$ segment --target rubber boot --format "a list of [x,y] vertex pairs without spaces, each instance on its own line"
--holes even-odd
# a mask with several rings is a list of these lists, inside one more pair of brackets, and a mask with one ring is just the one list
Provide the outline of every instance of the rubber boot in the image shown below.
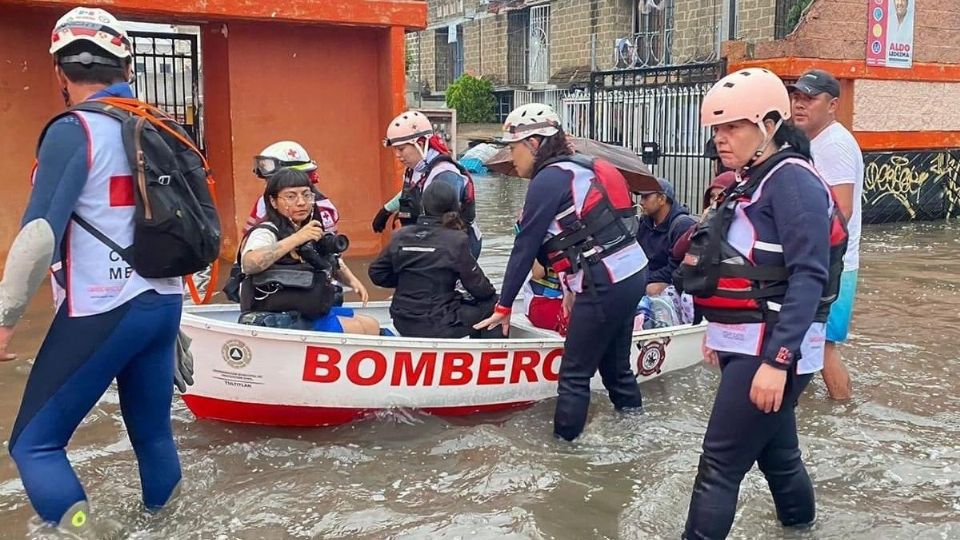
[[61,519],[57,527],[58,531],[67,538],[79,540],[118,540],[126,537],[125,530],[121,524],[111,519],[92,515],[87,501],[79,501],[70,507]]

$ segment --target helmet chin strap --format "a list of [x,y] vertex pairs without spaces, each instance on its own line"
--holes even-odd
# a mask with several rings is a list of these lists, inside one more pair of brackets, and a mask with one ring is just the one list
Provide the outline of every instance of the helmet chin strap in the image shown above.
[[530,141],[529,137],[522,140],[523,143],[529,150],[535,158],[538,152],[538,148],[534,147]]
[[762,120],[756,124],[762,135],[763,139],[748,162],[737,172],[738,180],[741,174],[749,170],[763,154],[768,146],[783,123],[783,119],[781,117],[777,122],[772,131],[768,133],[765,124]]

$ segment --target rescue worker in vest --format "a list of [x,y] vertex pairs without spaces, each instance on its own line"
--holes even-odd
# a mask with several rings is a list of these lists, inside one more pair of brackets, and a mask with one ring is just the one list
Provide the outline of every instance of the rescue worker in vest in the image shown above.
[[[315,188],[317,195],[316,203],[318,220],[326,232],[337,234],[338,230],[339,213],[331,200],[319,191],[319,176],[317,162],[311,159],[303,146],[296,142],[285,140],[271,144],[254,157],[254,174],[260,179],[265,181],[282,168],[286,167],[306,172]],[[262,221],[266,215],[266,206],[262,197],[258,197],[247,219],[244,230],[244,235],[251,228]]]
[[[0,285],[0,358],[11,360],[7,349],[14,327],[50,268],[57,313],[33,364],[8,445],[31,503],[44,522],[58,526],[64,534],[81,538],[119,533],[120,525],[91,512],[82,486],[64,450],[80,422],[116,378],[124,423],[138,462],[144,504],[150,511],[166,506],[176,491],[182,475],[171,427],[171,407],[175,344],[181,312],[183,284],[181,278],[147,279],[137,274],[106,245],[70,219],[75,213],[118,245],[133,245],[134,203],[122,193],[132,193],[132,178],[117,119],[96,113],[76,111],[53,122],[40,143],[30,199],[19,232],[11,246]],[[101,9],[75,8],[59,19],[52,34],[55,79],[67,106],[102,96],[133,98],[130,85],[132,54],[130,38],[115,17]]]
[[[390,310],[394,326],[404,337],[446,338],[481,337],[481,333],[472,326],[492,314],[497,299],[496,292],[470,251],[470,240],[462,231],[466,226],[459,216],[459,193],[447,182],[433,182],[424,190],[422,198],[423,213],[418,217],[417,224],[401,228],[392,235],[390,243],[370,266],[369,275],[373,283],[379,286],[395,288]],[[458,279],[473,299],[467,301],[456,288]]]
[[560,275],[565,287],[575,293],[559,374],[558,398],[554,422],[554,434],[567,440],[574,440],[582,431],[586,421],[590,397],[590,380],[598,368],[615,408],[619,410],[640,408],[642,401],[636,379],[629,362],[634,311],[645,291],[647,259],[636,240],[638,221],[629,189],[621,173],[607,162],[573,154],[568,146],[557,114],[547,105],[535,103],[518,107],[506,118],[503,141],[509,144],[513,162],[520,176],[531,179],[505,274],[499,302],[493,315],[475,327],[492,328],[502,324],[504,336],[508,333],[511,308],[535,259],[551,267]]
[[831,295],[836,292],[845,244],[845,229],[826,186],[810,163],[810,145],[805,136],[788,122],[792,110],[786,88],[776,75],[764,69],[750,68],[725,76],[704,96],[701,124],[712,128],[720,158],[725,166],[735,169],[742,180],[696,232],[678,274],[683,289],[693,294],[697,312],[709,321],[704,344],[705,360],[721,368],[721,380],[705,436],[684,535],[688,539],[719,539],[727,537],[735,515],[740,482],[756,462],[766,477],[780,522],[786,526],[806,526],[815,520],[814,489],[800,456],[794,407],[813,373],[821,369],[823,361],[824,323]]
[[[254,174],[265,182],[282,168],[289,168],[307,173],[314,188],[316,199],[314,217],[321,225],[325,233],[338,234],[339,213],[331,200],[318,190],[319,178],[317,163],[311,159],[302,145],[293,141],[280,141],[270,145],[254,158]],[[353,273],[344,259],[340,257],[341,273],[345,280],[344,283],[358,294],[362,302],[366,303],[369,299],[369,294],[364,284]],[[243,232],[245,236],[255,226],[266,218],[267,208],[263,197],[258,197],[248,217]],[[334,305],[342,305],[342,292],[338,291],[339,295]]]
[[[242,323],[253,323],[250,313],[296,311],[308,321],[311,328],[321,331],[379,335],[380,331],[377,321],[371,317],[355,314],[349,309],[334,307],[336,292],[332,279],[347,280],[340,262],[340,254],[348,247],[344,237],[325,232],[322,225],[316,218],[316,192],[306,172],[284,167],[268,179],[263,198],[268,203],[265,220],[251,230],[245,239],[241,251],[241,267],[246,277],[240,289],[241,307],[246,314],[240,318]],[[291,271],[306,275],[306,285],[291,276]],[[342,242],[339,247],[330,245]]]
[[439,134],[435,134],[430,120],[420,112],[411,110],[403,113],[393,119],[387,128],[384,146],[392,148],[398,159],[406,168],[401,192],[388,202],[379,210],[372,223],[373,231],[379,233],[385,229],[391,216],[395,213],[402,225],[416,224],[422,209],[421,200],[423,191],[436,179],[450,183],[457,191],[461,205],[460,216],[467,225],[466,231],[470,239],[471,252],[478,260],[481,249],[481,233],[476,220],[476,206],[473,180],[469,172],[452,158],[449,150]]
[[648,259],[646,295],[655,296],[662,294],[672,282],[672,277],[677,265],[670,256],[672,247],[683,233],[696,223],[685,206],[675,201],[675,191],[673,185],[666,179],[658,178],[659,190],[638,193],[643,214],[638,235],[638,240]]

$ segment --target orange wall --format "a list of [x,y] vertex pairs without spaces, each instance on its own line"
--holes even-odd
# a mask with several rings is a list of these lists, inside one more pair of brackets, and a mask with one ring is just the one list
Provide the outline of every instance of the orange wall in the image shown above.
[[[387,238],[373,234],[368,225],[382,203],[396,193],[401,172],[391,153],[380,146],[385,124],[403,108],[403,76],[404,40],[402,28],[366,28],[355,26],[296,25],[276,22],[211,22],[202,27],[202,41],[206,146],[217,183],[217,194],[224,227],[224,258],[231,259],[235,254],[237,235],[255,199],[261,195],[264,184],[251,173],[253,156],[275,140],[292,139],[303,143],[320,166],[321,190],[334,201],[341,213],[341,231],[352,239],[351,257],[376,254]],[[33,162],[37,137],[45,122],[64,107],[55,83],[46,39],[61,11],[7,5],[0,0],[0,45],[5,61],[0,64],[0,147],[6,154],[0,162],[0,196],[7,211],[0,215],[0,264],[5,258],[29,196],[29,173]]]
[[217,203],[222,225],[223,241],[221,257],[228,259],[235,258],[238,232],[233,225],[236,210],[233,166],[234,146],[232,140],[233,132],[231,118],[230,82],[228,32],[223,32],[227,25],[219,24],[211,24],[203,27],[201,35],[202,71],[204,99],[203,106],[205,143],[208,162],[214,174]]
[[[205,91],[205,102],[210,104],[219,99],[228,99],[232,132],[232,167],[237,225],[241,226],[254,201],[262,194],[264,183],[252,175],[252,157],[277,140],[290,139],[301,142],[318,164],[321,180],[320,189],[336,204],[341,216],[340,231],[351,238],[350,256],[372,255],[379,251],[383,237],[372,233],[369,223],[398,181],[399,173],[390,154],[379,145],[385,125],[402,105],[402,52],[399,57],[399,101],[393,98],[390,70],[383,67],[382,55],[398,53],[380,51],[391,30],[236,22],[227,24],[227,62],[230,82],[227,96]],[[213,137],[219,128],[211,124],[207,130]],[[215,73],[204,66],[205,81]],[[227,180],[221,171],[219,182]]]
[[[0,215],[0,261],[5,260],[10,245],[17,232],[30,190],[29,175],[34,161],[37,141],[40,131],[51,116],[63,108],[63,102],[57,89],[46,39],[59,15],[59,12],[31,10],[21,7],[0,4],[0,51],[4,52],[0,66],[0,149],[4,153],[0,163],[0,195],[3,211]],[[4,24],[14,20],[17,24]]]
[[238,18],[278,21],[338,23],[385,27],[393,25],[410,28],[423,29],[426,25],[427,8],[424,0],[276,0],[268,1],[246,0],[98,0],[84,3],[76,0],[12,0],[19,3],[39,7],[46,7],[65,12],[78,5],[92,5],[105,9],[122,18],[126,16],[148,16],[153,19],[197,23],[213,19]]

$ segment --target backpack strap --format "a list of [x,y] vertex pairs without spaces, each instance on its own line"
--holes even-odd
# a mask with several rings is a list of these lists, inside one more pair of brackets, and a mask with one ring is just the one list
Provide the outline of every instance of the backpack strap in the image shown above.
[[36,155],[39,155],[39,150],[47,132],[54,123],[61,119],[73,114],[78,111],[99,113],[107,115],[121,122],[125,121],[129,116],[129,114],[121,110],[111,107],[103,102],[96,100],[91,100],[77,104],[58,114],[51,119],[42,130],[37,143]]
[[118,254],[128,265],[133,266],[132,255],[129,248],[123,248],[87,221],[74,212],[70,218],[77,223],[82,228],[101,242]]
[[556,156],[552,158],[547,159],[538,170],[534,172],[534,174],[538,173],[543,169],[549,166],[564,162],[570,162],[592,171],[595,169],[594,164],[595,158],[586,154],[578,152],[573,154]]

